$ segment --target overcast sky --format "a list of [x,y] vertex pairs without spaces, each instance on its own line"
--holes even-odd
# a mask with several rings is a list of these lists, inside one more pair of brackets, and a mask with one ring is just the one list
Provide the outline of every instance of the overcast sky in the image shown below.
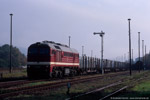
[[93,32],[100,32],[101,30],[105,32],[104,41],[104,58],[111,59],[121,59],[126,53],[126,58],[127,60],[128,46],[128,18],[131,18],[131,27],[132,47],[134,50],[134,58],[138,56],[138,50],[137,52],[138,46],[138,32],[141,32],[141,40],[144,39],[147,46],[147,52],[149,52],[150,46],[150,40],[149,42],[150,34],[150,0],[0,0],[0,44],[9,44],[10,39],[10,13],[13,13],[13,45],[18,47],[22,47],[27,49],[30,44],[41,41],[46,40],[57,42],[68,45],[69,40],[68,36],[71,36],[71,47],[77,49],[81,55],[82,51],[82,46],[84,46],[84,53],[89,56],[91,56],[91,49],[93,52],[93,56],[100,57],[101,45],[101,38],[97,35],[93,35]]

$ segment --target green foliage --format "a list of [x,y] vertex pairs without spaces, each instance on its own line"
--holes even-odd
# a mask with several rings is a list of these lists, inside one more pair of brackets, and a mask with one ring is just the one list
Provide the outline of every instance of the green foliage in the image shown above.
[[[16,47],[12,47],[12,67],[18,67],[26,65],[27,59],[26,61],[26,56],[20,52],[18,48]],[[5,67],[9,67],[10,63],[9,65],[10,59],[10,46],[8,44],[4,44],[6,45],[0,46],[0,68]]]
[[142,92],[146,91],[150,91],[150,81],[146,81],[148,82],[144,82],[138,85],[133,88],[134,91],[141,91],[139,92],[143,91]]

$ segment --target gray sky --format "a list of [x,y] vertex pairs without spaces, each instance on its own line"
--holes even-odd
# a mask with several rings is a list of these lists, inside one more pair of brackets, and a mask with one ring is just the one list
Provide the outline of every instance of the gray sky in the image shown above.
[[0,44],[9,44],[10,28],[10,18],[9,14],[13,12],[13,45],[19,47],[27,48],[31,44],[40,41],[46,40],[58,42],[68,45],[68,36],[71,36],[71,47],[72,47],[78,50],[81,55],[82,47],[84,45],[84,53],[91,57],[91,50],[93,50],[93,56],[100,57],[101,43],[101,39],[98,35],[96,36],[93,35],[93,32],[99,32],[102,30],[106,33],[104,37],[104,58],[111,59],[119,59],[126,54],[126,58],[127,60],[128,44],[128,18],[131,18],[131,25],[132,47],[134,50],[134,58],[137,57],[138,41],[138,32],[141,31],[141,40],[144,39],[147,46],[147,52],[149,51],[150,43],[149,39],[150,35],[149,33],[150,31],[150,0],[0,0]]

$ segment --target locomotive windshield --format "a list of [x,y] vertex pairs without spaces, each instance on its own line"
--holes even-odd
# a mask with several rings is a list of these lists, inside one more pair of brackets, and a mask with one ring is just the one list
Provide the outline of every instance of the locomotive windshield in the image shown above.
[[36,48],[30,48],[28,52],[30,54],[37,54],[38,53],[38,49]]
[[33,45],[29,47],[28,52],[28,56],[27,54],[28,58],[28,61],[35,62],[49,61],[50,59],[50,48],[46,45]]
[[49,49],[47,48],[40,48],[39,50],[39,54],[49,54]]
[[35,55],[40,54],[41,55],[45,55],[49,54],[49,48],[39,48],[33,47],[35,48],[30,48],[28,52],[28,54]]

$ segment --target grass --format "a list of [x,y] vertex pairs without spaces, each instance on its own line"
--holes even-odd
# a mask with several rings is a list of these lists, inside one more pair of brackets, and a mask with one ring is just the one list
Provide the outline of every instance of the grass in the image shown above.
[[147,74],[148,77],[142,80],[136,82],[130,83],[128,81],[128,84],[132,84],[132,87],[127,89],[127,91],[117,97],[129,97],[127,98],[136,97],[145,97],[146,99],[150,99],[150,71],[147,71],[149,72],[138,74],[140,75],[135,76],[136,79],[137,77],[140,78],[139,76],[143,76]]
[[150,81],[145,81],[147,82],[144,82],[136,86],[131,90],[135,91],[140,92],[140,91],[145,92],[150,92]]
[[[134,97],[132,96],[136,97],[150,97],[150,80],[147,80],[143,82],[138,84],[129,90],[130,91],[125,95],[128,96],[131,97],[129,96]],[[128,93],[132,93],[132,95],[130,94],[128,94]],[[149,98],[149,99],[150,99],[150,98]]]
[[11,71],[13,72],[11,73],[9,73],[7,69],[7,71],[5,70],[1,71],[2,75],[3,73],[2,78],[14,78],[27,77],[27,73],[26,69],[15,69]]
[[38,82],[30,83],[20,86],[21,87],[33,86],[45,84],[50,83],[49,81],[44,81],[42,82]]
[[16,73],[11,73],[3,74],[3,78],[10,78],[23,77],[27,77],[27,76],[26,72],[14,72]]
[[[68,94],[67,96],[66,93],[67,89],[63,87],[56,90],[46,91],[43,92],[43,90],[40,94],[39,91],[37,94],[33,95],[19,95],[16,97],[10,99],[12,100],[65,100],[65,98],[69,98]],[[9,98],[7,99],[9,100]]]

